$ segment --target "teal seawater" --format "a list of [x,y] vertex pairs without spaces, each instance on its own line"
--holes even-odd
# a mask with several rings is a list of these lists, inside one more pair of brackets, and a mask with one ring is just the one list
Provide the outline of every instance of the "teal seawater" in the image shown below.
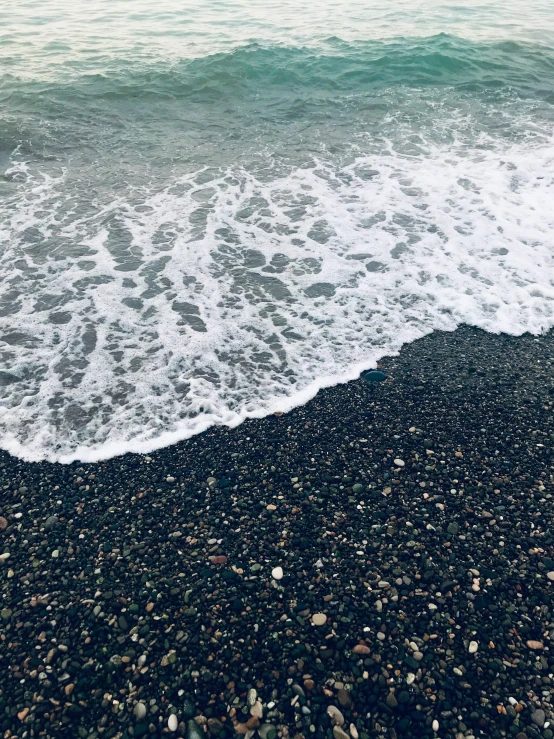
[[[448,24],[446,6],[431,5],[420,18],[399,5],[397,22],[384,12],[370,35],[370,10],[359,25],[360,4],[350,4],[334,35],[321,3],[314,3],[314,33],[294,19],[294,3],[284,3],[285,23],[270,22],[256,3],[239,11],[224,3],[195,7],[192,21],[184,11],[156,14],[149,5],[95,3],[96,15],[85,25],[66,9],[30,4],[35,15],[6,15],[0,42],[0,198],[0,445],[27,459],[96,459],[131,450],[144,451],[192,435],[214,423],[232,423],[306,401],[319,387],[351,378],[382,355],[436,328],[451,329],[463,321],[494,331],[543,331],[554,324],[553,194],[554,56],[548,5],[537,5],[536,14],[513,4],[495,29],[493,7],[483,4],[465,19],[462,7]],[[439,27],[468,32],[424,34]],[[414,34],[389,37],[396,27]]]

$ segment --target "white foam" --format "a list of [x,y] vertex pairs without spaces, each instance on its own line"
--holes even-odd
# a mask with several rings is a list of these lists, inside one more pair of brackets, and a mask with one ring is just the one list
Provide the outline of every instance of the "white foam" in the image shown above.
[[[327,161],[269,180],[238,167],[210,177],[204,172],[184,177],[157,191],[129,192],[84,218],[76,216],[64,172],[55,177],[29,173],[22,162],[11,173],[23,181],[2,209],[0,273],[2,288],[2,368],[11,382],[0,390],[1,447],[27,460],[94,461],[131,451],[144,453],[189,437],[214,424],[238,425],[243,419],[287,410],[308,400],[322,387],[352,379],[378,359],[434,329],[451,330],[465,322],[493,332],[541,332],[554,325],[553,152],[551,140],[513,144],[488,141],[481,149],[427,147],[423,155],[409,156],[395,153],[393,144],[344,168]],[[122,242],[113,239],[118,228],[125,236]]]

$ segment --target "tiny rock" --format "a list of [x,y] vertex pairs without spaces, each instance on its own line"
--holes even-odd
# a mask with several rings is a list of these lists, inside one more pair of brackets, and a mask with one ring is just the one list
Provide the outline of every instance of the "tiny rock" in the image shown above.
[[178,719],[176,715],[175,714],[171,714],[168,719],[167,725],[170,732],[174,732],[177,730],[178,726]]

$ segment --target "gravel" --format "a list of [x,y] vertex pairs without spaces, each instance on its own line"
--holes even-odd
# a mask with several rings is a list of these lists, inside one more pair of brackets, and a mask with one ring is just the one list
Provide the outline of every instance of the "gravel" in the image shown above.
[[463,737],[553,739],[554,537],[553,458],[554,336],[497,337],[466,327],[451,333],[430,335],[382,362],[383,382],[360,380],[321,391],[313,401],[289,413],[246,422],[236,429],[214,428],[190,440],[145,456],[130,455],[96,464],[32,464],[0,455],[0,733],[5,737],[124,739],[140,736],[234,737],[344,739]]

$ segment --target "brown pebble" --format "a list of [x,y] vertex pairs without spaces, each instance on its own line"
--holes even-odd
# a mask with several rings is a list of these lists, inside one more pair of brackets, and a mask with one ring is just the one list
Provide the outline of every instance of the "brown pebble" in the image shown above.
[[0,516],[0,531],[2,531],[6,529],[8,525],[8,522],[6,518]]
[[225,564],[227,561],[227,557],[224,555],[217,555],[219,556],[214,556],[210,558],[210,562],[213,564]]
[[349,693],[346,689],[342,688],[338,690],[337,697],[339,704],[343,707],[348,709],[352,706],[352,701]]
[[22,721],[26,718],[28,714],[30,709],[27,707],[26,707],[23,709],[17,714],[19,719]]
[[387,696],[385,700],[386,705],[390,708],[393,709],[397,707],[398,703],[396,698],[394,694],[394,692],[390,692]]
[[528,647],[529,648],[533,650],[540,650],[544,649],[544,644],[542,641],[532,640],[528,640],[526,643]]
[[154,607],[154,603],[153,602],[149,602],[146,606],[146,610],[147,612],[151,612]]
[[361,644],[357,644],[352,650],[353,653],[358,654],[362,654],[366,655],[370,654],[370,650],[368,646]]
[[315,682],[311,679],[308,678],[304,680],[304,685],[305,689],[309,691],[313,690],[315,686]]
[[70,696],[74,689],[75,685],[73,683],[69,683],[71,684],[66,685],[64,689],[66,696]]

